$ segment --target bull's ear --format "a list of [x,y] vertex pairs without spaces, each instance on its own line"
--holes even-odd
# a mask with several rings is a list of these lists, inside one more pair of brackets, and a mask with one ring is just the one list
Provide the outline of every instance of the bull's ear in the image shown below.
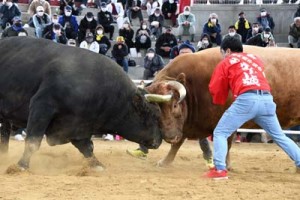
[[176,81],[180,82],[181,84],[186,85],[186,77],[185,73],[181,73],[176,77]]

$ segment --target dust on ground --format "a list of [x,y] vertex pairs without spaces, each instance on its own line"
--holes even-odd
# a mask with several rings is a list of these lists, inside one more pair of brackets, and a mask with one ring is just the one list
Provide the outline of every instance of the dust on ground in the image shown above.
[[82,199],[87,200],[91,199],[120,200],[175,200],[224,199],[245,199],[266,200],[299,199],[300,189],[300,174],[295,174],[294,164],[282,150],[274,144],[259,144],[249,143],[233,144],[231,154],[233,169],[229,174],[229,180],[216,181],[201,178],[202,174],[207,170],[197,141],[186,141],[181,148],[173,164],[165,169],[156,166],[157,161],[166,155],[171,145],[164,142],[158,150],[151,150],[146,160],[141,160],[126,154],[126,149],[136,149],[138,145],[128,141],[110,141],[94,140],[95,152],[96,157],[105,165],[106,169],[101,172],[93,171],[86,167],[86,161],[80,153],[70,144],[51,147],[43,142],[41,148],[32,158],[29,171],[6,173],[7,169],[17,163],[23,152],[24,142],[11,140],[9,154],[0,156],[0,200],[22,200],[47,199],[51,200],[64,199]]

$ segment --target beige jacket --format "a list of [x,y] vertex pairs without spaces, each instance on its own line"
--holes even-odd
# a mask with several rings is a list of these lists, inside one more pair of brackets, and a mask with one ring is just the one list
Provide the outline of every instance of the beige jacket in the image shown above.
[[28,10],[28,14],[29,13],[31,17],[35,14],[36,14],[36,8],[39,6],[43,6],[43,7],[45,11],[45,13],[47,13],[50,17],[51,15],[51,7],[49,3],[47,1],[43,0],[33,0],[30,5]]

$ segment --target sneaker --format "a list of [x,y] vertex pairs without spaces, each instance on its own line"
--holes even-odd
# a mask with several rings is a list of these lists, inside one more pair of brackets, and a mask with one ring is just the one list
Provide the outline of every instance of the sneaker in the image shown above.
[[206,178],[210,178],[216,180],[228,179],[227,172],[227,170],[218,170],[215,168],[212,169],[204,174],[203,177]]
[[147,157],[147,153],[145,153],[139,149],[134,149],[136,150],[126,150],[127,153],[132,156],[140,159],[146,159]]
[[235,143],[240,143],[241,141],[241,137],[242,136],[238,135],[236,137]]
[[215,167],[213,162],[213,158],[208,158],[210,159],[205,159],[205,163],[208,168],[210,169],[214,169],[214,167]]
[[110,134],[107,134],[104,138],[104,140],[113,141],[114,140],[114,136]]
[[292,48],[294,48],[293,44],[289,43],[289,47]]

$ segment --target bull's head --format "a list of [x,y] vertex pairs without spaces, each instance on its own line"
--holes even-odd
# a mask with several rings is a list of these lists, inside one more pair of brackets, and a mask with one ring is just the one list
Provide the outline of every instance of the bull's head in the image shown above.
[[176,80],[166,81],[155,81],[149,86],[145,89],[150,93],[145,95],[146,99],[151,102],[155,102],[158,103],[161,109],[161,120],[160,120],[162,131],[163,129],[164,137],[165,141],[171,143],[177,143],[182,137],[182,132],[185,121],[187,117],[187,108],[185,98],[186,94],[186,90],[184,85],[185,83],[185,74],[180,74]]

